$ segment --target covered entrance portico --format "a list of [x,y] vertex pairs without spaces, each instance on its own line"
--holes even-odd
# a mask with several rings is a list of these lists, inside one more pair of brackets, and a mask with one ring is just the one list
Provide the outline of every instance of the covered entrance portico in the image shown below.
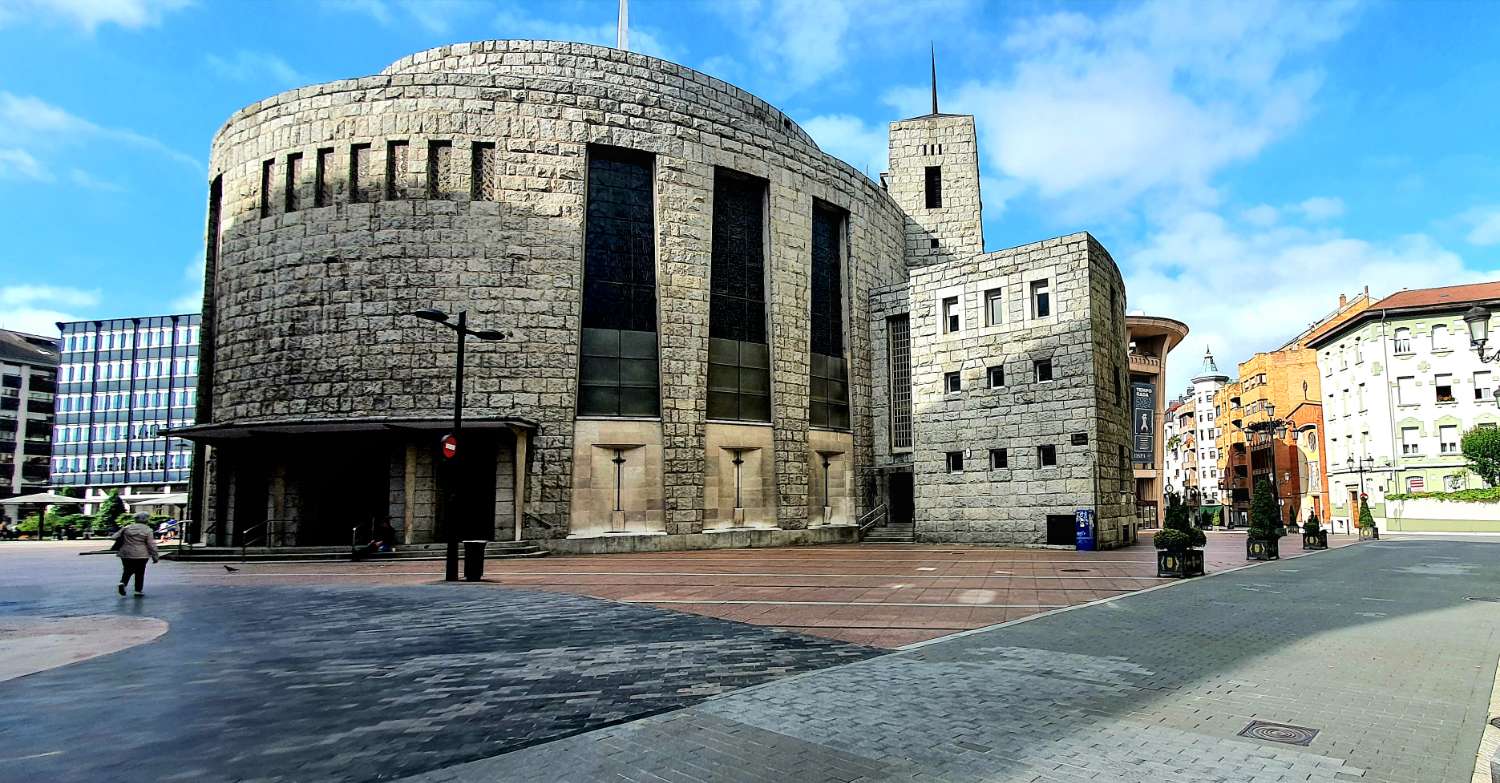
[[410,545],[445,542],[448,523],[457,525],[459,539],[519,540],[524,521],[529,445],[537,429],[536,423],[517,418],[466,419],[456,459],[446,460],[440,453],[440,438],[452,429],[447,419],[384,419],[192,426],[172,433],[208,445],[201,496],[194,499],[193,516],[203,521],[191,534],[198,543],[219,546],[329,547],[367,542],[375,531],[389,523],[398,543]]

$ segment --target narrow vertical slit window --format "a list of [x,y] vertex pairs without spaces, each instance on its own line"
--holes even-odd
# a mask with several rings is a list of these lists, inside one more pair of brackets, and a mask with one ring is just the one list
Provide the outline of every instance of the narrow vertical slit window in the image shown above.
[[333,201],[332,186],[328,176],[333,160],[334,149],[330,148],[322,148],[317,151],[315,163],[314,182],[314,207],[322,207],[330,205]]
[[710,327],[707,417],[715,419],[770,422],[769,350],[766,331],[765,262],[765,212],[767,181],[720,168],[715,174],[710,271]]
[[478,201],[497,201],[495,174],[496,146],[493,142],[475,142],[472,146],[471,175],[471,199]]
[[943,207],[942,196],[942,187],[941,166],[926,166],[925,171],[925,206],[929,209],[939,208]]
[[454,190],[453,183],[454,173],[452,169],[452,158],[453,146],[451,141],[443,140],[431,140],[428,147],[426,187],[428,199],[441,199]]
[[891,448],[910,448],[912,444],[912,410],[909,324],[908,315],[892,316],[887,319],[890,363],[890,387],[889,391],[891,439]]
[[348,179],[349,197],[351,202],[356,203],[367,201],[370,195],[369,186],[371,175],[371,145],[368,143],[352,144],[350,149]]
[[275,160],[264,160],[262,166],[260,189],[260,214],[262,218],[270,216],[272,211],[271,207],[273,195]]
[[850,427],[847,362],[844,355],[843,312],[843,249],[846,213],[838,208],[815,200],[813,210],[810,314],[809,422],[810,426],[844,430]]
[[287,157],[284,175],[285,179],[284,186],[285,212],[295,212],[301,207],[301,201],[298,189],[303,161],[303,155],[299,153],[291,153]]
[[613,147],[589,146],[584,281],[578,403],[579,416],[652,417],[660,414],[656,300],[653,159],[649,154]]
[[395,200],[407,198],[406,179],[409,171],[408,158],[410,145],[408,141],[402,140],[393,140],[387,142],[385,173],[385,196],[387,200]]

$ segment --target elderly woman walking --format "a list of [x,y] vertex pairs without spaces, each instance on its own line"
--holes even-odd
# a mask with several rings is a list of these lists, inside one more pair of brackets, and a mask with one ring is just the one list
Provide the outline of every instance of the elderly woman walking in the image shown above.
[[115,533],[113,537],[116,543],[114,547],[123,566],[121,578],[117,588],[119,595],[124,596],[126,592],[126,585],[133,574],[135,582],[134,592],[137,597],[143,595],[143,581],[147,558],[154,563],[158,561],[159,555],[152,528],[144,523],[150,518],[146,512],[140,512],[135,515],[135,521]]

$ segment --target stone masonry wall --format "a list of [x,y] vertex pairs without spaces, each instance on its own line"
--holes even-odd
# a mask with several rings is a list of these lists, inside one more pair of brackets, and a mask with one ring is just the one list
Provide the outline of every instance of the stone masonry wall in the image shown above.
[[[905,214],[905,253],[910,265],[915,266],[967,259],[984,252],[976,128],[973,116],[939,114],[919,117],[892,123],[889,134],[889,171],[885,179],[890,193]],[[941,166],[942,207],[930,209],[926,207],[925,169],[930,166]]]
[[[527,537],[567,534],[582,274],[587,144],[600,143],[652,152],[657,160],[658,295],[667,532],[687,534],[703,529],[708,266],[714,165],[735,169],[770,180],[771,332],[778,516],[783,528],[807,525],[808,273],[812,200],[820,198],[850,211],[844,323],[864,325],[868,290],[902,279],[902,217],[894,201],[854,168],[823,153],[783,114],[748,93],[690,69],[642,55],[589,45],[538,41],[492,41],[443,47],[402,59],[377,76],[313,85],[268,98],[236,113],[215,138],[209,178],[222,176],[221,248],[208,284],[213,342],[212,424],[448,415],[453,354],[452,334],[407,315],[416,308],[467,309],[472,326],[506,331],[506,341],[468,343],[468,416],[522,416],[537,422],[527,512],[548,528],[528,526]],[[856,461],[865,476],[872,447],[869,343],[861,327],[848,333]],[[285,185],[289,157],[298,155],[290,196]]]
[[[1123,287],[1108,255],[1086,234],[1080,233],[912,271],[909,296],[912,348],[916,524],[919,541],[1045,544],[1047,515],[1072,515],[1077,508],[1096,508],[1105,519],[1100,529],[1117,531],[1123,507],[1117,494],[1130,467],[1111,456],[1125,440],[1129,420],[1122,407],[1103,405],[1111,390],[1100,368],[1124,362],[1123,295],[1116,296],[1115,326],[1109,326],[1107,284]],[[940,301],[949,296],[960,296],[963,314],[959,331],[945,334],[939,316]],[[1052,301],[1050,316],[1036,318],[1028,301],[1031,282],[1048,280]],[[1004,321],[994,325],[985,323],[984,292],[994,289],[1004,290]],[[989,449],[1007,448],[1008,468],[990,470]],[[1034,361],[1051,360],[1053,381],[1034,381]],[[988,389],[987,367],[1005,366],[1005,386]],[[1057,465],[1040,467],[1037,446],[1055,445]],[[958,371],[963,388],[955,394],[944,391],[944,375]],[[947,471],[946,452],[964,453],[963,471]]]

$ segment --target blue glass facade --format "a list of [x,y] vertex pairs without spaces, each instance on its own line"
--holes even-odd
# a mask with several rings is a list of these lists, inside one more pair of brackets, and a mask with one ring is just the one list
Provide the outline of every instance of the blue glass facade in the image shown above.
[[58,372],[51,473],[53,485],[82,487],[185,484],[191,473],[192,450],[189,441],[163,436],[162,431],[193,424],[196,401],[200,316],[196,314],[60,323],[62,353]]

